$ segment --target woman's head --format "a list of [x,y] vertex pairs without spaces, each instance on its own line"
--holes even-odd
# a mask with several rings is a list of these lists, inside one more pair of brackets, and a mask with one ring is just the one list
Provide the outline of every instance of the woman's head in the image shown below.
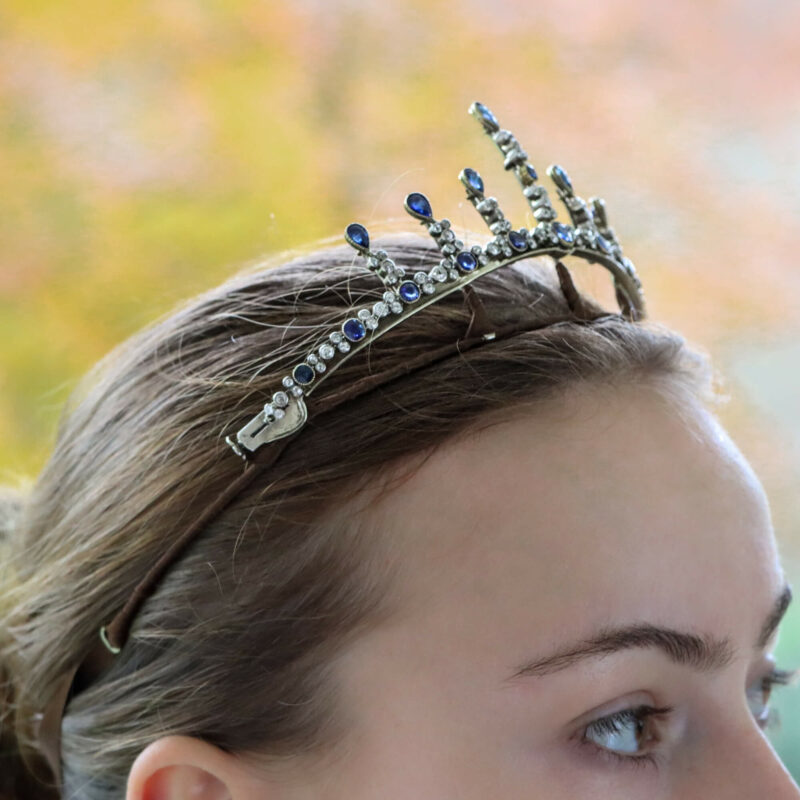
[[[65,797],[142,799],[185,796],[199,784],[198,797],[460,797],[638,796],[642,787],[658,787],[663,797],[708,796],[711,778],[727,781],[722,797],[755,797],[747,777],[718,774],[722,749],[753,757],[772,797],[798,797],[746,710],[745,688],[765,674],[764,653],[745,650],[783,586],[763,491],[706,406],[713,399],[708,362],[677,335],[651,323],[632,323],[613,315],[590,322],[572,318],[551,263],[528,261],[485,275],[473,285],[498,325],[525,317],[531,330],[484,345],[398,379],[318,418],[309,400],[309,422],[268,473],[203,530],[145,603],[111,671],[68,703],[62,733]],[[30,720],[65,666],[87,647],[172,539],[242,471],[223,438],[249,417],[320,333],[342,319],[342,309],[378,298],[382,289],[344,247],[312,253],[281,266],[242,273],[130,338],[98,364],[73,392],[51,456],[15,517],[5,597],[4,661],[14,739],[26,749]],[[668,765],[634,771],[576,743],[576,728],[634,703],[674,705],[660,729],[674,738]],[[463,335],[471,317],[455,293],[412,317],[331,375],[321,393]],[[634,623],[684,630],[720,645],[718,670],[672,665],[648,637],[676,653],[676,639],[652,629],[638,630],[638,646],[541,675],[510,678],[518,664],[559,653],[613,628]],[[398,236],[380,243],[410,271],[437,264],[440,251],[419,236]],[[615,732],[593,730],[594,739],[630,743],[630,722]]]

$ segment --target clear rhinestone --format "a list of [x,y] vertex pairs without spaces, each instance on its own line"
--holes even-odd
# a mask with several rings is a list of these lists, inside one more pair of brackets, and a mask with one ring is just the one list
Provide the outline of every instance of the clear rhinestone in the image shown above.
[[343,340],[337,344],[337,346],[340,352],[345,353],[349,352],[351,348],[349,342]]
[[386,276],[385,281],[386,283],[391,284],[396,284],[399,280],[397,273],[393,273],[392,275]]
[[285,415],[285,411],[281,408],[275,408],[273,412],[275,419],[280,419],[284,417]]
[[284,408],[288,405],[289,401],[288,395],[282,391],[278,391],[273,394],[272,400],[274,405],[278,408]]
[[282,380],[282,385],[286,388],[290,388],[294,386],[294,379],[289,376],[285,376]]
[[448,275],[451,280],[458,280],[459,276],[459,272],[455,269],[451,269],[448,271]]
[[489,259],[487,255],[486,254],[482,254],[478,256],[478,260],[481,265],[484,265],[488,263]]
[[393,302],[396,298],[396,295],[392,292],[387,290],[383,294],[383,298],[384,302],[389,303]]
[[321,373],[325,371],[327,369],[327,365],[322,361],[317,361],[314,365],[314,367],[316,371]]
[[318,356],[317,355],[312,353],[307,356],[305,360],[308,364],[312,365],[312,366],[316,364],[318,360]]
[[384,249],[379,249],[374,252],[375,257],[379,259],[380,260],[384,260],[386,259],[388,255],[387,251],[383,250]]
[[358,318],[362,320],[366,320],[372,316],[370,309],[360,309],[357,314]]
[[388,315],[389,311],[389,307],[385,301],[378,301],[373,306],[373,314],[378,317],[384,317]]
[[471,250],[472,254],[476,256],[476,257],[480,255],[481,251],[481,247],[478,245],[472,245]]
[[455,239],[455,235],[452,230],[447,230],[443,232],[441,237],[443,241],[449,242],[453,242]]
[[500,250],[498,246],[495,242],[490,242],[486,248],[487,251],[490,256],[496,256],[499,254]]
[[447,279],[447,270],[440,265],[438,265],[432,269],[430,274],[433,279],[437,281],[442,282]]
[[506,246],[502,248],[503,255],[507,258],[508,258],[512,257],[513,253],[512,249]]
[[448,244],[443,245],[441,249],[443,253],[448,254],[448,255],[454,253],[456,249],[453,244],[448,243]]
[[422,287],[422,291],[427,294],[432,294],[435,290],[435,286],[431,283],[425,283]]
[[428,280],[428,276],[426,272],[423,271],[419,271],[414,274],[414,281],[420,284],[424,283]]
[[404,277],[406,273],[406,269],[402,267],[397,267],[396,270],[397,274],[401,277]]
[[364,321],[365,325],[368,329],[373,330],[377,328],[379,323],[375,317],[370,317]]
[[322,358],[328,360],[332,359],[335,355],[335,351],[333,347],[329,344],[325,343],[319,347],[319,353]]
[[367,264],[369,268],[373,268],[373,269],[377,267],[379,262],[378,261],[374,256],[370,256],[367,261]]
[[442,226],[438,223],[433,223],[429,228],[429,232],[437,237],[442,231]]
[[396,265],[394,261],[390,259],[385,259],[380,262],[380,266],[388,272],[396,271]]
[[291,388],[291,389],[293,396],[298,398],[302,396],[303,395],[303,391],[302,387],[296,385]]
[[397,302],[392,302],[390,305],[390,310],[395,314],[399,314],[403,311],[403,307],[401,303]]
[[464,245],[463,246],[463,241],[456,239],[453,243],[455,248],[458,250],[462,250]]
[[449,220],[450,219],[443,219],[438,222],[441,226],[443,230],[449,229],[451,224]]
[[333,331],[329,336],[330,341],[335,344],[337,344],[343,340],[343,334],[338,331]]
[[266,404],[263,410],[264,414],[268,417],[270,417],[274,416],[274,408],[272,404]]

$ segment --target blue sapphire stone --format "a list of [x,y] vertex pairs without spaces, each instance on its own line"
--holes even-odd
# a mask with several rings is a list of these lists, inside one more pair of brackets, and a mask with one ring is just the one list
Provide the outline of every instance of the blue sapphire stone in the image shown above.
[[563,184],[571,191],[573,191],[573,187],[571,181],[566,173],[563,168],[557,165],[554,165],[552,172],[557,175]]
[[527,241],[524,235],[514,230],[508,232],[508,239],[513,249],[520,251],[527,249]]
[[480,175],[474,170],[470,168],[464,168],[464,175],[468,183],[476,192],[483,193],[484,189],[484,184]]
[[422,193],[415,192],[408,195],[406,199],[407,206],[415,213],[421,216],[430,218],[432,215],[432,210],[429,201]]
[[471,271],[475,269],[477,265],[477,260],[473,254],[467,251],[463,251],[457,255],[456,260],[458,267],[464,271]]
[[413,302],[420,298],[420,289],[416,284],[410,281],[406,281],[401,284],[398,291],[403,300],[407,302]]
[[558,237],[566,244],[573,244],[574,240],[574,231],[568,226],[559,222],[553,222],[553,229]]
[[599,233],[596,236],[596,242],[598,245],[605,253],[610,254],[613,252],[613,248],[608,240]]
[[492,112],[483,104],[479,102],[475,103],[476,108],[485,120],[492,125],[499,126],[499,124],[496,118]]
[[314,370],[309,364],[301,363],[294,368],[293,375],[294,380],[299,384],[308,384],[312,382],[315,376]]
[[350,318],[343,323],[342,330],[347,339],[353,342],[359,341],[361,339],[366,335],[366,328],[360,320],[356,318]]
[[366,250],[369,248],[369,236],[365,227],[358,223],[352,223],[346,227],[346,233],[350,240],[360,247]]
[[538,175],[536,171],[532,165],[526,163],[526,169],[530,177],[534,181],[538,179]]

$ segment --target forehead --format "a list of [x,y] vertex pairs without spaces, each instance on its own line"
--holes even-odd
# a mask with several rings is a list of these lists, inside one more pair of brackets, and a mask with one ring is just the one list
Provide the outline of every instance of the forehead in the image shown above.
[[652,389],[640,387],[592,388],[576,391],[543,408],[523,410],[484,429],[444,444],[401,485],[383,494],[371,510],[399,571],[397,607],[406,613],[452,625],[463,619],[465,626],[484,625],[497,636],[530,636],[558,620],[580,635],[582,625],[640,618],[667,625],[730,630],[733,620],[757,627],[781,581],[767,503],[761,486],[746,461],[710,413],[697,404],[680,407]]

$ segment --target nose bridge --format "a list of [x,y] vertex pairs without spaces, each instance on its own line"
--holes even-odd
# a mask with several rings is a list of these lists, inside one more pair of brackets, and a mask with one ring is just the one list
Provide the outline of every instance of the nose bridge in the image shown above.
[[714,743],[697,756],[705,763],[696,765],[688,772],[697,778],[700,771],[703,775],[703,787],[698,795],[696,783],[682,798],[732,800],[800,800],[800,789],[752,717],[731,721],[723,733],[719,727]]

